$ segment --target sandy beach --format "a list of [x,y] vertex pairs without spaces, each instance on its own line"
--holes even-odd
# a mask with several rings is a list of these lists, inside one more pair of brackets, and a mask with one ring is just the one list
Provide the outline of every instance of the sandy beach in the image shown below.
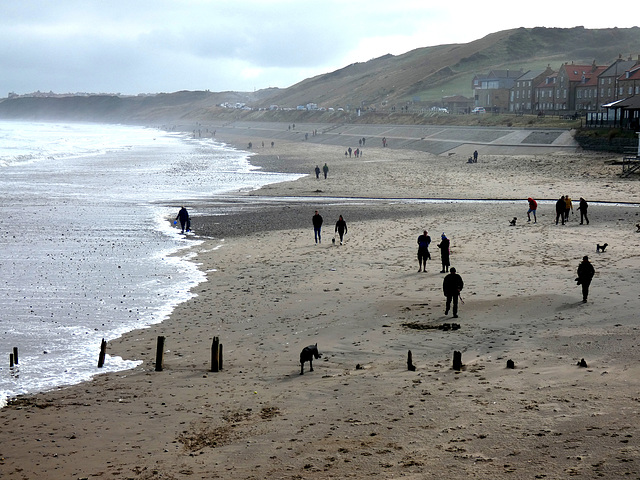
[[[640,350],[638,339],[640,219],[638,177],[620,179],[619,156],[566,152],[523,155],[481,155],[477,164],[467,164],[467,154],[438,155],[406,149],[366,148],[361,158],[345,157],[343,147],[305,142],[286,142],[239,135],[221,139],[237,145],[257,144],[251,162],[268,171],[310,174],[302,179],[189,205],[196,235],[207,240],[192,249],[208,280],[196,288],[197,296],[176,309],[168,321],[127,335],[109,344],[108,353],[144,363],[134,370],[101,375],[90,382],[16,400],[0,411],[0,479],[282,479],[405,478],[409,479],[640,478]],[[451,239],[451,262],[465,282],[458,319],[446,314],[438,245],[442,232]],[[575,272],[585,254],[597,270],[587,303],[583,303]],[[426,273],[418,273],[417,238],[426,228],[433,241]],[[566,225],[555,225],[555,201],[566,193],[574,199],[574,211]],[[300,376],[299,354],[303,347],[316,343],[323,356]],[[214,335],[223,343],[224,361],[221,372],[210,372],[210,348]],[[345,244],[332,243],[337,216],[343,215],[348,227]],[[315,244],[311,218],[315,209],[324,217],[322,244]],[[156,337],[166,337],[163,372],[155,372]],[[578,198],[589,201],[589,225],[579,225]],[[536,223],[527,221],[527,200],[531,196],[539,201]],[[225,205],[243,206],[235,215],[215,215]],[[328,164],[328,177],[316,179],[313,169]],[[454,350],[462,353],[462,369],[452,369]],[[597,254],[595,245],[609,243],[605,252]],[[406,368],[409,350],[416,371]]]

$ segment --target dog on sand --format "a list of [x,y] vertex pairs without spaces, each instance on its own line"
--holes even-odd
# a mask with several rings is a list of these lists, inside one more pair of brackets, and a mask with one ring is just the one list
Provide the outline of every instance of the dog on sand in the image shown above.
[[304,373],[304,363],[308,361],[310,365],[309,371],[312,372],[313,370],[312,362],[313,358],[318,359],[323,355],[318,352],[317,343],[314,345],[310,345],[304,348],[303,349],[300,354],[300,358],[301,370],[300,374],[303,375]]
[[603,245],[597,244],[597,250],[595,251],[599,252],[597,253],[604,252],[608,245],[608,243],[604,243]]
[[513,217],[513,219],[509,222],[510,226],[516,226],[517,217]]

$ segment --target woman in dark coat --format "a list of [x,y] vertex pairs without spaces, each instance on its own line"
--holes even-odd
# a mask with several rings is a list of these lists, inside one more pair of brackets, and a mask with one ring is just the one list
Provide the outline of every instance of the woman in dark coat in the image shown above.
[[347,232],[347,225],[342,216],[340,214],[339,219],[336,223],[335,228],[335,232],[339,233],[340,242],[341,246],[343,243],[343,238],[344,236]]
[[442,267],[441,273],[449,272],[450,260],[450,241],[443,232],[441,237],[441,241],[438,245],[441,251],[441,255]]

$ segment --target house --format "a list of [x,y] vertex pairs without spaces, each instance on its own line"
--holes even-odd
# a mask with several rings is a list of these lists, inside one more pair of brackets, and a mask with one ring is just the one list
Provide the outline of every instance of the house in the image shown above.
[[577,109],[576,100],[576,87],[589,81],[593,76],[603,72],[605,70],[601,67],[598,67],[594,61],[591,65],[578,65],[565,63],[560,68],[558,72],[556,98],[556,110],[565,110],[574,111]]
[[532,113],[535,109],[535,91],[534,87],[540,83],[545,78],[554,73],[549,65],[545,70],[530,70],[526,72],[521,76],[516,79],[515,84],[511,91],[510,100],[510,105],[509,110],[513,112],[528,113]]
[[618,79],[622,74],[635,66],[639,62],[631,60],[631,58],[624,60],[620,56],[617,60],[600,74],[598,78],[598,105],[607,104],[626,96],[624,95],[620,96],[617,83]]
[[598,66],[587,75],[583,75],[581,80],[575,87],[575,110],[580,111],[595,111],[599,109],[600,104],[598,98],[598,85],[599,75],[610,67],[604,66]]
[[619,98],[632,97],[630,96],[640,95],[640,63],[637,63],[617,78],[617,83],[618,87],[617,91]]
[[557,84],[557,71],[544,77],[534,88],[534,111],[539,112],[551,111],[556,110]]
[[476,75],[473,80],[472,85],[474,93],[474,103],[476,107],[484,107],[489,111],[496,113],[509,110],[509,106],[510,92],[515,84],[516,79],[523,75],[522,69],[516,71],[506,70],[492,70],[486,75]]
[[459,95],[453,96],[447,96],[442,98],[442,106],[448,110],[448,112],[456,114],[461,113],[469,113],[473,107],[473,99]]

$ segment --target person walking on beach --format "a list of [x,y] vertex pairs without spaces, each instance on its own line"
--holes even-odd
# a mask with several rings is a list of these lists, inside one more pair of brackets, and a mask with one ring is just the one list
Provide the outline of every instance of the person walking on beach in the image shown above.
[[323,222],[323,218],[322,217],[318,212],[316,209],[314,216],[312,217],[312,221],[314,229],[314,233],[315,241],[316,244],[321,243],[321,227]]
[[478,157],[478,153],[476,149],[473,154],[473,163],[477,163]]
[[458,313],[458,299],[463,288],[464,284],[460,275],[456,273],[456,269],[452,267],[449,274],[443,279],[443,292],[446,298],[446,304],[445,315],[448,315],[451,307],[451,303],[453,302],[453,318],[458,318],[457,311]]
[[577,274],[578,276],[576,280],[578,285],[582,286],[583,303],[586,303],[589,291],[589,287],[593,277],[595,274],[595,269],[589,261],[588,256],[584,256],[582,261],[577,270]]
[[418,236],[417,242],[419,246],[417,255],[419,264],[419,268],[418,272],[422,271],[426,272],[426,264],[427,260],[431,258],[428,248],[431,241],[430,235],[429,237],[427,230],[424,230],[422,235]]
[[177,215],[176,220],[180,221],[182,231],[180,232],[184,234],[186,228],[187,231],[191,230],[190,229],[190,220],[189,215],[187,209],[183,206],[182,206]]
[[565,221],[568,222],[569,218],[569,212],[573,213],[573,207],[571,198],[567,195],[565,197]]
[[342,245],[344,236],[347,232],[348,231],[346,222],[344,220],[342,214],[341,216],[340,214],[339,219],[336,223],[335,228],[335,232],[339,234],[340,241],[340,245]]
[[444,232],[441,236],[441,242],[437,245],[441,250],[441,255],[442,269],[440,273],[444,273],[449,271],[450,261],[450,241],[446,236]]
[[534,219],[534,223],[537,223],[536,210],[537,212],[537,203],[533,198],[529,197],[527,200],[529,205],[529,208],[527,212],[528,220],[529,223],[531,220],[530,216],[532,212]]
[[580,225],[583,225],[584,221],[586,220],[587,225],[589,225],[589,220],[587,214],[588,207],[588,203],[586,201],[583,197],[580,197],[579,205],[578,209],[580,212]]
[[329,168],[326,162],[323,167],[324,178],[326,179],[328,174]]
[[564,217],[566,205],[564,196],[562,196],[556,203],[556,215],[555,224],[558,225],[559,218],[564,226],[565,222]]
[[320,167],[317,165],[315,168],[315,170],[316,178],[319,179],[320,171],[321,173]]

